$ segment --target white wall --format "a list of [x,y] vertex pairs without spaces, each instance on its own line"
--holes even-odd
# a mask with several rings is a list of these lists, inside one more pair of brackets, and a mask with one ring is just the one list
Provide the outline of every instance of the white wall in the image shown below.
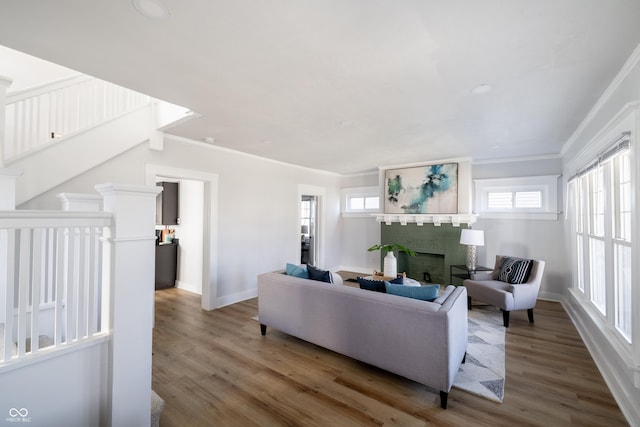
[[[564,239],[564,225],[563,216],[559,215],[558,220],[528,220],[484,219],[480,216],[472,228],[485,230],[485,247],[478,247],[478,261],[481,266],[493,267],[496,255],[509,255],[528,258],[540,259],[545,261],[545,269],[539,297],[560,300],[565,291],[570,285],[571,276],[569,266],[569,259],[566,253]],[[474,164],[472,170],[473,179],[481,179],[561,174],[562,170],[562,163],[560,158],[548,159]],[[558,206],[564,206],[563,199],[563,190],[559,188],[558,199]]]
[[145,184],[145,164],[164,165],[219,175],[219,187],[218,232],[211,237],[217,241],[219,255],[217,259],[218,271],[214,273],[217,286],[217,298],[220,304],[227,304],[255,296],[257,291],[257,274],[283,268],[287,262],[299,260],[300,243],[298,213],[299,209],[298,190],[300,184],[326,188],[324,224],[324,267],[331,268],[341,265],[342,249],[340,244],[342,231],[339,213],[340,179],[338,175],[279,163],[196,142],[166,137],[164,143],[164,151],[150,151],[144,143],[22,205],[20,209],[55,209],[60,207],[55,194],[62,192],[92,193],[94,184],[105,182],[136,184]]
[[[80,350],[58,352],[59,355],[39,363],[28,365],[18,369],[9,370],[5,365],[1,373],[2,383],[0,390],[0,425],[23,425],[47,427],[58,426],[81,427],[103,425],[107,416],[106,409],[108,408],[107,391],[108,342],[100,339],[96,344]],[[27,418],[31,421],[22,421],[22,417],[17,421],[7,421],[11,408],[28,410]]]
[[[618,137],[623,130],[631,130],[631,144],[633,179],[636,186],[633,190],[635,200],[634,225],[638,224],[638,211],[640,196],[638,165],[640,161],[637,151],[640,140],[637,135],[640,124],[637,111],[640,100],[640,45],[629,59],[619,74],[592,109],[566,145],[563,160],[564,176],[565,180],[579,168],[584,166]],[[577,292],[567,292],[565,307],[581,335],[620,407],[631,425],[640,425],[640,332],[634,325],[633,338],[635,345],[630,351],[619,343],[611,331],[613,323],[610,319],[609,323]],[[640,238],[640,231],[635,227],[634,234],[632,284],[637,285],[640,256],[637,242]],[[635,285],[632,294],[634,316],[640,308],[640,294]],[[566,241],[570,242],[571,233],[570,222],[565,220]],[[567,243],[566,252],[571,254],[571,249]]]
[[11,78],[13,82],[9,89],[8,93],[20,91],[74,76],[79,74],[78,72],[9,48],[0,45],[0,75]]
[[[367,248],[380,243],[380,226],[373,216],[369,215],[359,217],[340,217],[340,245],[342,249],[341,268],[346,270],[370,274],[375,270],[380,270],[380,256],[379,252],[368,252]],[[366,174],[341,177],[340,188],[351,188],[377,186],[379,185],[378,171]]]
[[180,225],[175,226],[175,237],[179,239],[178,256],[178,264],[176,286],[182,289],[202,295],[202,286],[203,278],[202,271],[203,249],[204,192],[204,182],[184,179],[179,181],[179,207]]

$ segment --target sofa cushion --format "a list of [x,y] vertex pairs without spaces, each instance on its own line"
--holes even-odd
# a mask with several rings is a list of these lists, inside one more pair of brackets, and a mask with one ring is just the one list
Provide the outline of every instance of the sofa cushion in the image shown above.
[[285,271],[287,275],[288,275],[300,278],[308,279],[309,278],[308,269],[294,264],[288,263],[287,262]]
[[307,265],[308,275],[309,275],[309,279],[329,283],[333,283],[332,278],[331,272],[327,270],[320,269],[311,265]]
[[386,289],[385,282],[380,280],[371,280],[360,277],[358,277],[357,280],[361,289],[365,289],[367,290],[379,292],[386,293]]
[[432,301],[437,298],[440,285],[438,284],[422,286],[407,286],[394,284],[387,282],[385,282],[386,293],[390,294],[412,298],[427,301]]
[[498,275],[498,280],[512,284],[521,284],[527,282],[533,263],[533,261],[529,259],[523,259],[510,257],[504,258],[504,260]]

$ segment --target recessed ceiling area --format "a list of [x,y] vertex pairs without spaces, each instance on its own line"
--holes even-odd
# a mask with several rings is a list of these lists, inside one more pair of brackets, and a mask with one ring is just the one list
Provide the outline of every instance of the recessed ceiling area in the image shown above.
[[142,0],[114,2],[41,2],[36,9],[27,2],[3,2],[0,17],[0,44],[185,107],[202,116],[171,129],[172,134],[215,145],[302,166],[345,174],[374,170],[378,166],[471,156],[475,160],[557,155],[640,42],[640,2],[625,0],[490,0],[479,2],[466,0],[377,2],[358,0],[291,2]]

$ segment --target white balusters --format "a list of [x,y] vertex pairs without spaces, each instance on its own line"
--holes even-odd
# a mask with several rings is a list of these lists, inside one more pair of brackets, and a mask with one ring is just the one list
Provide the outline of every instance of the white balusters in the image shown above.
[[102,254],[100,236],[111,221],[111,215],[98,212],[55,212],[16,211],[12,212],[0,212],[0,231],[6,243],[5,266],[0,292],[4,314],[0,320],[5,325],[4,350],[0,357],[0,362],[22,357],[43,350],[39,344],[39,336],[44,335],[52,338],[54,346],[69,345],[92,337],[105,331],[100,322],[100,316],[103,310],[100,306]]
[[7,95],[6,109],[4,160],[9,161],[58,141],[63,138],[76,134],[148,104],[151,99],[147,96],[101,80],[81,75],[48,85]]

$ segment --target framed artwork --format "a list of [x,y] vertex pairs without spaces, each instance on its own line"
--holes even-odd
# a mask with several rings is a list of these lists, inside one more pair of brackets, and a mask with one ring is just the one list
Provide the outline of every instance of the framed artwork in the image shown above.
[[446,163],[399,169],[390,169],[385,171],[385,197],[384,212],[390,214],[456,214],[458,210],[458,163]]

